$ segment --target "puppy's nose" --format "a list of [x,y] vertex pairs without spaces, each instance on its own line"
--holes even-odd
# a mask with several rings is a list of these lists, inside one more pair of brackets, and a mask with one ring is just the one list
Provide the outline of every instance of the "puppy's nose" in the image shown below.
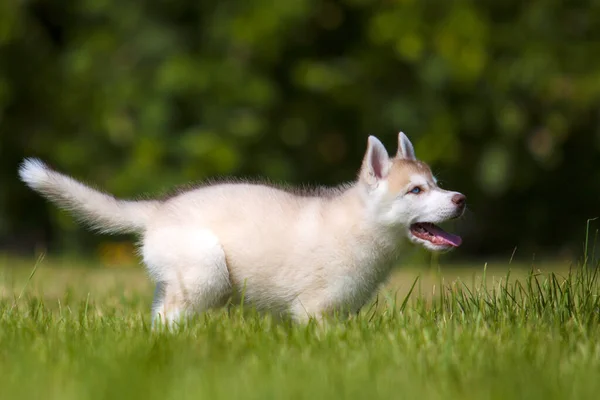
[[464,207],[466,202],[466,196],[460,193],[456,193],[451,199],[453,203],[459,207]]

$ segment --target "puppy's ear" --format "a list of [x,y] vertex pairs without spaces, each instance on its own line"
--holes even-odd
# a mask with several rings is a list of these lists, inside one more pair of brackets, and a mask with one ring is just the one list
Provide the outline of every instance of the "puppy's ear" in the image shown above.
[[383,144],[374,136],[369,136],[367,149],[364,157],[360,174],[360,179],[370,184],[374,184],[378,181],[387,177],[390,169],[391,163],[388,153]]
[[398,143],[397,158],[401,159],[416,160],[416,158],[413,145],[408,138],[403,132],[399,132],[398,137]]

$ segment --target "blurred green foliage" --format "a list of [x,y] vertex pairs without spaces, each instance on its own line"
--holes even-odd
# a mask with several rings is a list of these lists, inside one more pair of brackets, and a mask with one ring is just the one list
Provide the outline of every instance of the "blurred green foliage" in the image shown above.
[[468,194],[470,213],[454,228],[466,238],[462,255],[500,254],[509,256],[516,246],[526,252],[580,250],[586,221],[600,212],[600,1],[432,0],[398,0],[188,1],[122,2],[114,0],[0,1],[0,245],[13,249],[41,242],[63,249],[89,248],[96,240],[76,226],[74,221],[24,188],[16,179],[16,167],[24,156],[39,156],[64,171],[123,197],[156,194],[178,184],[215,175],[267,176],[276,181],[330,184],[354,178],[369,134],[380,137],[392,153],[399,129],[411,137],[419,157],[431,163],[443,185]]

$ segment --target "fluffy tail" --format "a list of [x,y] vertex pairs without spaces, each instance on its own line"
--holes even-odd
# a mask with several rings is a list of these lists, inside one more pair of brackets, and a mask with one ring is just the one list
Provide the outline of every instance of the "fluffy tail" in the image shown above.
[[117,200],[112,196],[93,189],[69,177],[54,171],[41,161],[37,159],[25,159],[19,169],[20,178],[31,188],[36,191],[62,208],[72,212],[80,220],[103,233],[137,233],[143,231],[150,217],[160,204],[158,201],[129,201]]

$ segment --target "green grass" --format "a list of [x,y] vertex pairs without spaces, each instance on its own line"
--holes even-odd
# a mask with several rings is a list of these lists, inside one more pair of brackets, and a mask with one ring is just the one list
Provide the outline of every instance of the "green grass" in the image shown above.
[[440,273],[409,268],[397,271],[382,296],[355,319],[328,322],[325,326],[294,326],[234,308],[207,314],[176,333],[152,332],[148,324],[152,288],[141,268],[114,268],[82,267],[58,261],[44,261],[36,265],[6,258],[0,268],[0,399],[42,398],[47,399],[191,399],[240,398],[257,399],[362,398],[453,399],[596,399],[600,390],[600,291],[594,267],[543,266],[543,273],[515,267],[508,277],[508,265],[473,269],[441,268]]

